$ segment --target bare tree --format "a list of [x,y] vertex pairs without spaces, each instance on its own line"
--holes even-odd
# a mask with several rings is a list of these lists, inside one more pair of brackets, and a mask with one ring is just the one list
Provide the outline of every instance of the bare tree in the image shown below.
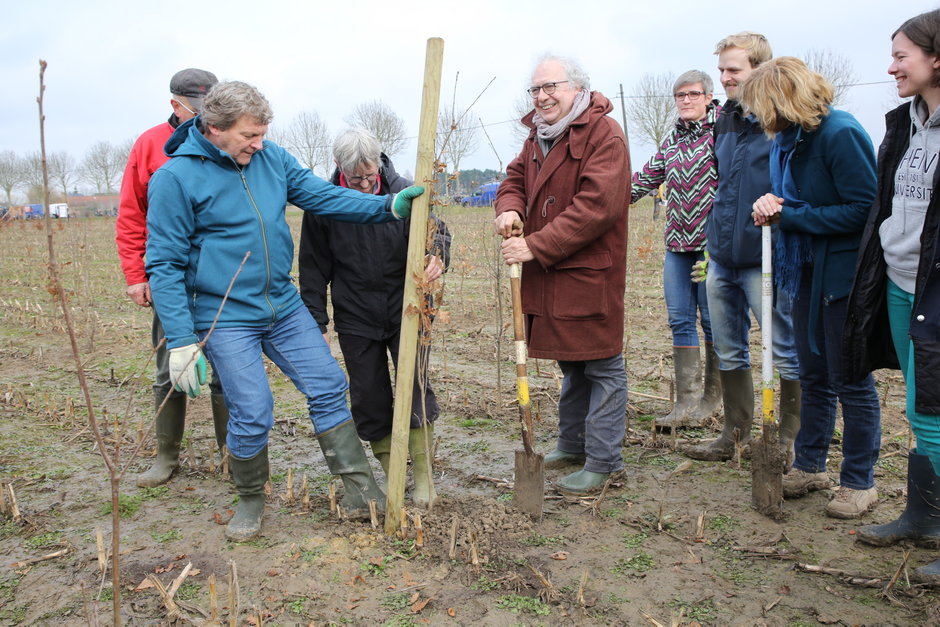
[[460,170],[460,164],[463,158],[472,154],[476,151],[479,143],[479,129],[466,111],[446,107],[439,114],[436,142],[436,152],[443,163],[447,164],[448,168],[454,175],[458,175]]
[[69,188],[77,179],[77,167],[75,159],[68,153],[63,151],[58,151],[50,154],[48,158],[48,167],[50,179],[61,189],[64,201],[68,198]]
[[[512,109],[512,116],[515,123],[512,128],[512,136],[517,145],[521,147],[522,143],[527,139],[530,129],[520,121],[533,110],[533,99],[525,93],[521,93],[513,102]],[[516,154],[520,151],[516,149]]]
[[43,199],[43,170],[42,157],[39,152],[31,152],[22,158],[21,162],[23,170],[23,177],[26,188],[26,194],[29,203],[41,203]]
[[346,118],[346,122],[351,125],[364,128],[373,134],[378,140],[384,153],[390,157],[401,151],[407,142],[404,121],[385,104],[379,100],[374,100],[357,106],[350,115]]
[[12,194],[14,189],[20,186],[25,182],[24,177],[24,172],[22,160],[11,150],[0,151],[0,189],[3,189],[6,195],[7,204],[12,204]]
[[323,176],[329,176],[331,161],[331,148],[330,137],[326,123],[322,121],[317,113],[312,111],[298,113],[287,128],[277,131],[277,142],[290,152],[306,167]]
[[674,124],[677,116],[672,91],[674,76],[668,73],[658,74],[649,73],[644,75],[634,89],[631,96],[627,97],[628,101],[627,105],[631,123],[642,142],[658,148]]
[[89,149],[82,163],[81,170],[86,181],[93,184],[99,194],[113,194],[118,180],[126,162],[126,154],[122,158],[121,151],[108,141],[99,141]]
[[816,49],[811,49],[803,56],[808,67],[821,75],[834,86],[834,99],[832,105],[837,106],[843,105],[850,89],[858,80],[858,76],[855,71],[851,61],[848,57],[830,50]]

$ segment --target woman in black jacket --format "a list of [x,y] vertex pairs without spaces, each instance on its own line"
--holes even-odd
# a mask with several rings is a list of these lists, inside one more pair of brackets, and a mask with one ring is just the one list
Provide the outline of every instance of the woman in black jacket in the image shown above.
[[[898,519],[886,524],[861,527],[856,537],[865,543],[883,547],[904,540],[935,547],[940,545],[940,245],[940,209],[936,193],[940,187],[940,9],[907,20],[892,36],[892,62],[888,71],[896,80],[899,96],[914,98],[886,115],[886,132],[878,158],[878,192],[863,235],[845,329],[844,350],[847,379],[856,378],[876,368],[901,368],[907,387],[907,416],[918,443],[909,455],[907,507]],[[916,571],[916,578],[940,584],[940,559]]]

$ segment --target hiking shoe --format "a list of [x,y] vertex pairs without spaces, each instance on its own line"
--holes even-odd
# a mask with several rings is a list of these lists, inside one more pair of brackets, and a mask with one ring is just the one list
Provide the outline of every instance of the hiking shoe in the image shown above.
[[786,498],[796,498],[804,496],[809,492],[827,489],[831,487],[830,481],[826,472],[816,473],[812,473],[801,470],[792,467],[782,478],[783,491]]
[[851,519],[858,518],[873,508],[878,500],[877,490],[873,488],[858,490],[845,487],[841,487],[837,492],[835,497],[826,505],[825,514],[831,517],[843,519]]

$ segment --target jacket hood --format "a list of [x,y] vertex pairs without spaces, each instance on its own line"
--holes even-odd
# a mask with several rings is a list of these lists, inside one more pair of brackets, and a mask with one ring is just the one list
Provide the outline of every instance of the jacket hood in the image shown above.
[[164,152],[169,157],[190,156],[204,158],[220,163],[227,163],[238,167],[234,159],[227,153],[218,148],[205,137],[199,129],[201,118],[197,116],[185,122],[177,127],[164,146]]
[[722,108],[718,100],[713,100],[706,106],[706,113],[705,117],[699,120],[687,121],[682,119],[681,117],[677,118],[675,125],[677,131],[681,134],[687,134],[697,135],[699,128],[712,128],[715,124]]
[[[396,189],[398,181],[402,178],[397,172],[389,157],[383,151],[380,155],[380,167],[379,172],[382,180],[382,184],[379,195],[387,195],[392,191],[399,191]],[[338,168],[334,168],[330,181],[333,185],[340,186],[340,172]],[[402,187],[407,187],[407,184]]]

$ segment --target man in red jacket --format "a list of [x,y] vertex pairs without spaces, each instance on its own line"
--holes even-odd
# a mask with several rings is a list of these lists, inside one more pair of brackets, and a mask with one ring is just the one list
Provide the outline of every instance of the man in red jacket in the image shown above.
[[559,403],[559,437],[556,449],[545,457],[546,469],[583,463],[584,467],[556,482],[562,492],[581,495],[601,489],[609,475],[621,469],[627,393],[623,356],[624,306],[628,206],[631,186],[629,154],[622,128],[607,115],[613,107],[603,93],[590,91],[588,75],[572,60],[546,55],[536,67],[528,90],[534,109],[521,121],[531,130],[518,157],[507,167],[507,177],[497,191],[495,231],[505,238],[501,251],[507,264],[522,263],[522,298],[530,356],[557,360],[565,376]]
[[[144,132],[136,141],[129,155],[122,182],[119,212],[116,224],[116,242],[127,285],[127,296],[140,307],[151,307],[151,292],[143,261],[147,237],[147,188],[151,175],[169,159],[164,152],[164,145],[177,126],[197,115],[205,95],[218,81],[213,73],[199,69],[189,68],[177,72],[172,78],[170,84],[172,114],[167,121]],[[163,329],[154,309],[151,340],[157,349],[155,357],[156,370],[153,388],[156,408],[166,401],[155,422],[157,454],[153,467],[137,477],[137,486],[152,487],[167,482],[177,467],[186,415],[186,395],[173,390],[169,376],[168,353],[165,347]],[[225,444],[229,416],[220,385],[214,375],[211,384],[211,404],[217,443],[220,451]]]

